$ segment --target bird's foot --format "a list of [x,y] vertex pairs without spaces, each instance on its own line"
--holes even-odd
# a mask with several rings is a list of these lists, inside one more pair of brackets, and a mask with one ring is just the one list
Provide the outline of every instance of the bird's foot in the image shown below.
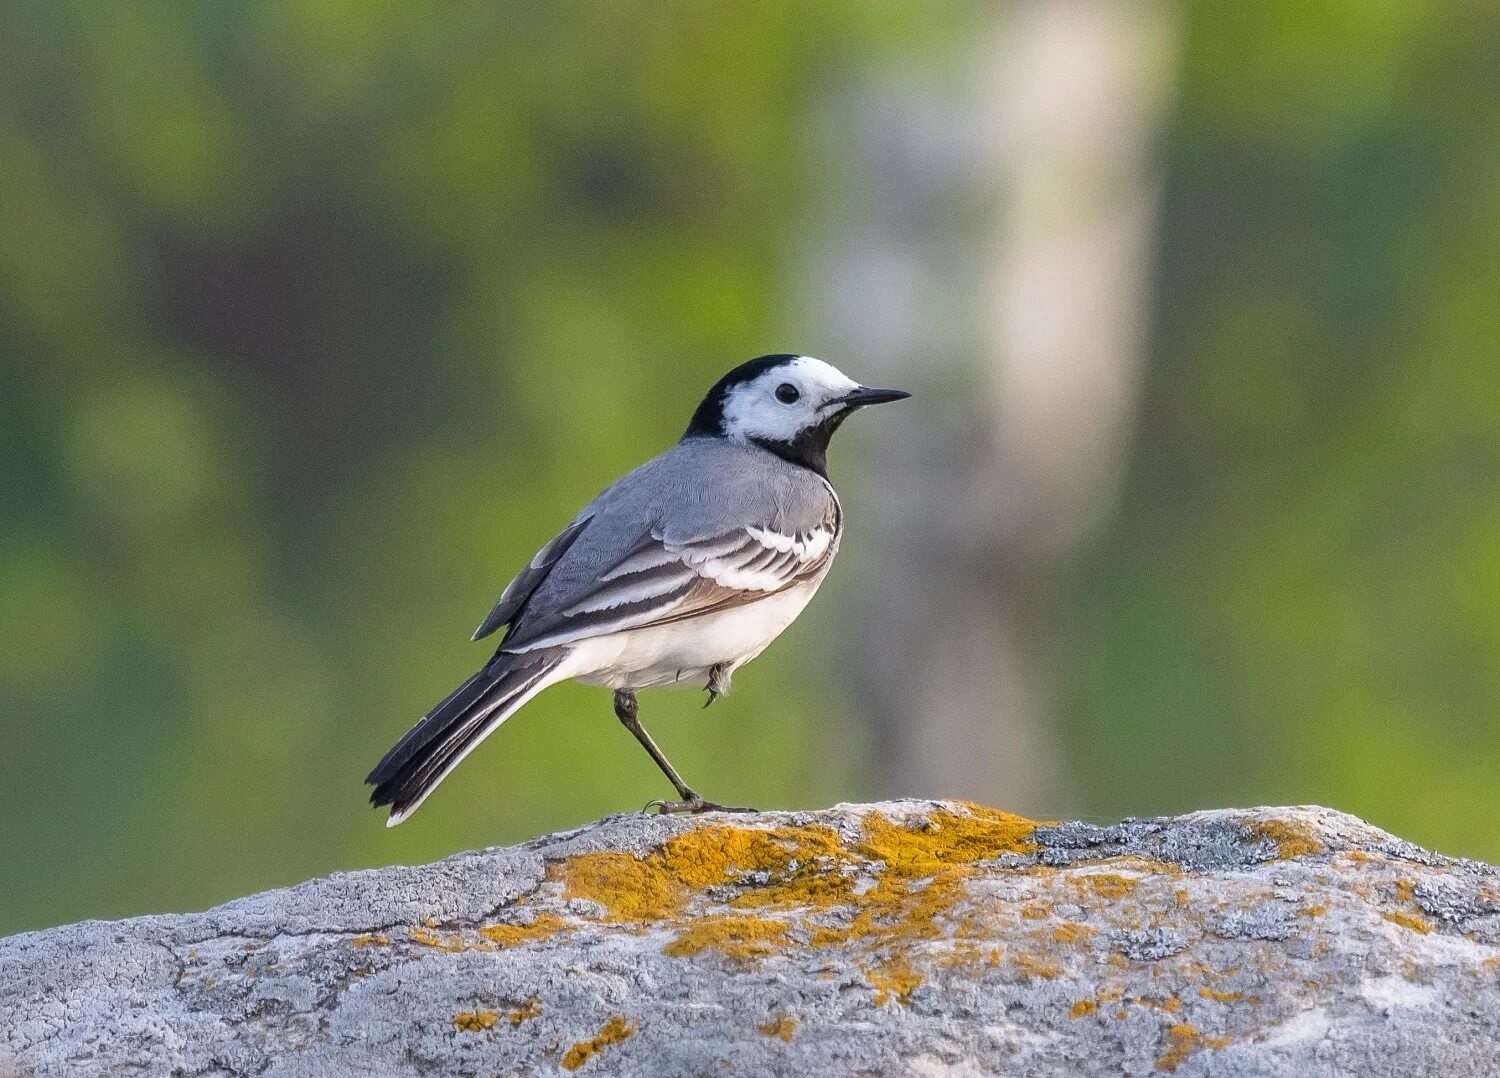
[[720,663],[710,668],[708,681],[705,686],[708,696],[702,708],[707,709],[722,695],[726,694],[729,690],[734,667],[726,663]]
[[736,806],[726,806],[697,797],[689,799],[680,801],[669,801],[655,800],[647,804],[642,811],[649,813],[654,812],[658,815],[681,814],[699,814],[708,812],[753,813],[759,812],[757,808]]

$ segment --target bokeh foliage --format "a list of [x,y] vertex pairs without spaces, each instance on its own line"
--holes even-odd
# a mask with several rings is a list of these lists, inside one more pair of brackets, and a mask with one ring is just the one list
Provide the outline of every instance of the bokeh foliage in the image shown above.
[[1189,7],[1176,118],[1166,153],[1155,327],[1130,479],[1112,523],[1090,552],[1067,618],[1074,629],[1067,727],[1101,814],[1289,801],[1332,804],[1442,851],[1500,858],[1500,378],[1500,66],[1500,9],[1479,3],[1286,3]]
[[[0,759],[0,931],[214,901],[340,867],[430,858],[632,807],[664,791],[595,691],[562,686],[539,698],[401,829],[386,832],[362,806],[361,778],[389,741],[487,654],[463,640],[512,570],[607,479],[676,436],[696,395],[726,366],[759,352],[805,346],[796,268],[812,190],[856,189],[807,117],[825,95],[888,65],[956,64],[973,39],[973,10],[927,3],[495,3],[442,10],[404,0],[118,5],[12,0],[0,16],[0,699],[8,750]],[[1057,618],[1070,635],[1063,718],[1090,803],[1060,809],[1145,812],[1232,802],[1325,801],[1452,852],[1499,857],[1500,488],[1496,485],[1500,258],[1495,17],[1483,4],[1287,2],[1186,5],[1177,110],[1167,133],[1156,326],[1130,484]],[[771,806],[868,794],[858,755],[827,752],[825,716],[843,706],[810,627],[801,624],[704,717],[693,695],[654,694],[645,712],[683,770],[716,797]]]

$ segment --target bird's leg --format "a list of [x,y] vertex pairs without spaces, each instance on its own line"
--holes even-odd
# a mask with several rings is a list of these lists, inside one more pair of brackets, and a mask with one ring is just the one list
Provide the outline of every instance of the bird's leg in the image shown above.
[[646,809],[655,808],[661,815],[681,812],[696,813],[717,811],[753,812],[755,809],[722,806],[705,800],[689,787],[677,772],[641,724],[638,717],[638,701],[635,693],[625,690],[616,690],[613,699],[615,714],[647,752],[673,785],[682,800],[675,802],[654,801]]
[[702,800],[683,780],[638,720],[638,701],[635,693],[627,690],[616,690],[613,697],[614,713],[647,752],[673,785],[681,798],[687,803]]

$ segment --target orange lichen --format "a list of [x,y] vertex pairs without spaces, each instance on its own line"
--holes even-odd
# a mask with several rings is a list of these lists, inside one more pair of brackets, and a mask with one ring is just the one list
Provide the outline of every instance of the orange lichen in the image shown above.
[[991,929],[989,924],[974,912],[970,912],[958,918],[951,926],[951,935],[956,940],[984,939],[990,935]]
[[478,934],[491,942],[504,946],[512,946],[529,942],[548,939],[567,929],[569,925],[563,919],[551,914],[538,914],[530,924],[521,925],[503,924],[494,924],[478,929]]
[[965,803],[966,814],[937,809],[919,820],[894,822],[877,813],[865,819],[862,840],[854,848],[862,855],[884,861],[888,871],[907,877],[928,876],[957,865],[965,865],[1008,853],[1019,854],[1035,852],[1038,846],[1030,840],[1039,824],[1016,815]]
[[[897,822],[877,813],[865,821],[862,835],[851,851],[840,844],[837,831],[819,825],[767,829],[718,826],[700,828],[672,837],[656,852],[643,856],[610,852],[581,853],[551,866],[549,878],[562,884],[565,898],[589,900],[602,908],[605,920],[639,924],[679,918],[703,889],[730,886],[739,889],[722,900],[739,909],[827,909],[852,905],[857,911],[851,923],[838,927],[808,925],[812,946],[835,946],[862,939],[873,944],[939,937],[945,930],[934,922],[968,896],[960,881],[974,862],[1005,853],[1025,853],[1037,848],[1028,840],[1038,824],[1010,814],[968,805],[964,810],[938,809],[924,816]],[[874,862],[876,885],[855,893],[859,860]],[[525,939],[504,925],[490,938],[505,944]],[[695,941],[685,933],[681,944],[689,949]],[[710,936],[737,922],[706,930]]]
[[1156,1061],[1155,1066],[1158,1071],[1174,1072],[1186,1058],[1202,1042],[1197,1031],[1191,1024],[1184,1023],[1171,1026],[1167,1031],[1167,1048],[1163,1055]]
[[770,956],[788,939],[788,928],[784,923],[752,916],[739,915],[709,918],[689,925],[672,941],[663,948],[662,953],[671,957],[691,957],[711,948],[727,957],[745,961],[752,961]]
[[1321,916],[1326,913],[1328,908],[1326,905],[1319,904],[1317,905],[1312,905],[1301,908],[1298,912],[1301,915],[1314,918]]
[[846,926],[818,926],[810,933],[809,942],[814,947],[844,946],[855,941],[862,941],[873,947],[885,945],[907,945],[915,941],[936,939],[946,935],[940,921],[968,896],[963,881],[968,868],[952,868],[919,885],[911,884],[897,876],[882,874],[874,887],[850,900],[858,912]]
[[542,1010],[538,998],[533,997],[519,1007],[510,1010],[506,1016],[512,1026],[518,1026],[526,1021],[541,1016]]
[[1075,1019],[1093,1015],[1097,1010],[1097,1002],[1092,999],[1084,999],[1076,1001],[1070,1011],[1070,1016]]
[[837,867],[848,858],[832,829],[820,826],[766,829],[713,826],[686,832],[667,841],[659,851],[641,858],[627,853],[597,852],[575,855],[553,866],[548,877],[563,882],[565,898],[583,898],[604,907],[606,920],[621,922],[659,921],[680,915],[693,894],[709,887],[733,884],[755,888],[730,899],[737,906],[809,904],[822,907],[846,900],[851,886]]
[[1052,937],[1055,943],[1062,944],[1073,944],[1085,941],[1097,931],[1093,927],[1079,922],[1064,922],[1052,928]]
[[689,897],[681,883],[662,870],[658,862],[623,852],[598,851],[574,855],[549,869],[549,878],[559,879],[563,885],[565,898],[587,900],[603,908],[605,920],[615,922],[655,921],[680,915]]
[[1325,853],[1325,847],[1310,826],[1285,820],[1274,819],[1255,823],[1251,829],[1258,837],[1272,840],[1278,848],[1278,858],[1283,860]]
[[1023,979],[1037,978],[1053,979],[1059,976],[1062,971],[1057,965],[1043,958],[1023,954],[1012,957],[1012,962],[1020,971]]
[[1174,1014],[1180,1011],[1182,1005],[1180,999],[1175,996],[1171,996],[1152,1005],[1156,1007],[1165,1013]]
[[630,1024],[624,1017],[617,1016],[612,1018],[603,1026],[598,1034],[588,1040],[576,1043],[562,1056],[561,1065],[568,1070],[576,1070],[607,1046],[623,1042],[636,1032],[636,1027]]
[[716,826],[701,828],[676,836],[664,844],[657,858],[662,866],[683,884],[697,889],[734,882],[751,873],[769,873],[773,877],[783,877],[807,868],[820,857],[837,861],[844,856],[836,831],[822,826],[763,829]]
[[1242,993],[1236,992],[1221,991],[1206,987],[1201,987],[1198,992],[1199,997],[1222,1003],[1229,1003],[1236,1002],[1242,999]]
[[453,937],[445,941],[436,935],[422,928],[412,928],[407,931],[412,942],[446,952],[455,953],[468,949],[458,937]]
[[1072,877],[1075,886],[1088,890],[1102,898],[1117,899],[1127,896],[1136,888],[1139,881],[1116,873],[1100,872],[1082,873]]
[[1052,907],[1047,903],[1033,902],[1021,908],[1020,912],[1021,918],[1036,920],[1045,919],[1051,915]]
[[[1036,823],[1008,813],[967,805],[905,818],[869,815],[856,838],[844,846],[837,830],[819,825],[772,828],[704,826],[669,837],[657,850],[640,855],[605,851],[577,854],[551,864],[547,875],[567,899],[594,903],[601,919],[639,930],[668,921],[676,932],[662,953],[685,958],[711,951],[742,961],[756,961],[794,946],[856,948],[869,960],[867,976],[881,1004],[893,998],[904,1003],[923,978],[913,968],[913,945],[940,940],[957,943],[988,939],[994,923],[961,908],[969,901],[968,882],[978,861],[1033,852]],[[543,914],[527,925],[495,925],[479,930],[482,937],[505,947],[547,937],[570,928],[565,920]],[[999,963],[999,951],[973,943],[926,957],[938,964]],[[1067,922],[1052,931],[1056,943],[1077,943],[1092,931],[1086,926]],[[1038,959],[1019,959],[1023,975],[1056,977],[1061,970]],[[1105,893],[1124,893],[1135,883],[1116,876],[1121,885],[1102,884]],[[776,917],[722,913],[724,906],[741,911],[776,912]],[[1040,917],[1051,916],[1050,905],[1037,904]]]
[[[766,846],[754,844],[749,852],[760,856],[758,861],[741,862],[728,866],[736,881],[744,889],[730,900],[731,905],[741,908],[778,908],[805,907],[823,909],[846,903],[854,898],[854,877],[844,870],[855,860],[838,842],[836,832],[822,827],[779,829],[765,833],[774,837],[774,844]],[[756,873],[753,879],[746,878],[750,872]]]
[[949,969],[975,968],[986,965],[995,966],[1000,965],[997,950],[969,941],[960,939],[954,941],[946,951],[936,953],[932,960],[937,967]]
[[766,1036],[775,1037],[785,1042],[790,1042],[798,1024],[798,1019],[789,1015],[781,1015],[775,1021],[764,1024],[757,1027],[758,1031]]
[[350,942],[355,948],[382,947],[389,945],[389,939],[385,935],[377,934],[362,934],[352,938]]
[[877,1006],[883,1005],[894,995],[901,1004],[906,1004],[912,992],[923,983],[923,978],[913,971],[908,960],[899,956],[887,960],[866,973],[866,981],[877,990],[875,1000]]
[[1403,911],[1385,911],[1380,915],[1386,920],[1416,932],[1426,934],[1433,932],[1434,928],[1429,921],[1419,915]]
[[476,1033],[486,1031],[495,1025],[499,1017],[493,1012],[487,1010],[475,1012],[462,1012],[455,1015],[452,1021],[454,1028],[461,1032]]

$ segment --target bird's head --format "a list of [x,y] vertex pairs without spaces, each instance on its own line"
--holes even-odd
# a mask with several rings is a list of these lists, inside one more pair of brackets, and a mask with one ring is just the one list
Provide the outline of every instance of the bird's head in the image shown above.
[[864,388],[831,365],[809,356],[778,354],[759,357],[734,368],[713,386],[694,415],[684,437],[717,437],[760,446],[788,460],[824,474],[828,442],[846,417],[860,407],[904,399],[911,395],[901,390]]

